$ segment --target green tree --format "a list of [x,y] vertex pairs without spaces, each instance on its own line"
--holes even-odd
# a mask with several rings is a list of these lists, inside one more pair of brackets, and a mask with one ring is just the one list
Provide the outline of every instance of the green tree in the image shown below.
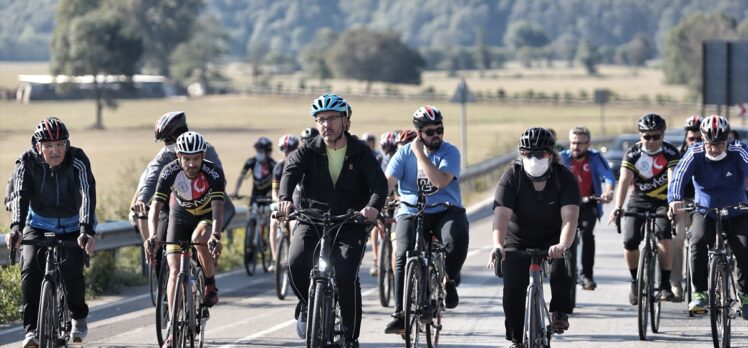
[[103,129],[102,110],[105,105],[116,108],[116,102],[100,83],[100,79],[107,75],[124,76],[129,79],[137,70],[142,53],[142,41],[127,24],[127,20],[105,3],[101,3],[101,7],[95,8],[91,3],[99,3],[91,0],[62,0],[58,12],[58,25],[55,30],[52,52],[52,72],[57,75],[62,74],[71,76],[92,75],[96,109],[96,121],[93,127]]
[[419,52],[405,45],[397,34],[372,31],[364,28],[344,32],[329,51],[328,62],[333,69],[335,76],[359,80],[367,82],[367,91],[373,81],[413,84],[421,84],[421,70],[426,64]]
[[549,40],[546,34],[541,27],[527,21],[517,21],[510,24],[504,36],[504,44],[515,49],[523,47],[542,47],[548,44]]
[[702,42],[711,39],[736,39],[736,24],[733,18],[723,13],[715,13],[708,15],[698,14],[687,18],[677,25],[669,34],[666,41],[664,50],[663,67],[666,82],[676,84],[687,84],[695,92],[700,92],[702,85]]
[[476,67],[479,69],[479,75],[481,78],[484,77],[484,72],[486,69],[490,69],[490,63],[491,59],[489,51],[485,43],[484,37],[485,35],[483,30],[478,30],[476,42],[474,49],[474,59]]
[[626,60],[627,64],[635,66],[643,66],[646,61],[651,58],[653,54],[653,50],[651,44],[645,35],[640,33],[635,36],[632,40],[625,45],[625,52]]
[[748,18],[746,19],[745,19],[738,25],[737,30],[738,37],[742,39],[748,39]]
[[190,39],[177,47],[171,56],[173,76],[185,84],[198,82],[204,87],[205,91],[209,93],[213,90],[212,81],[226,80],[224,76],[220,73],[219,64],[222,58],[228,51],[228,37],[217,18],[213,16],[203,16],[196,22]]
[[585,68],[588,74],[593,75],[597,74],[597,65],[600,63],[601,57],[597,47],[588,40],[584,39],[585,40],[580,41],[576,54],[576,60],[580,62]]
[[324,80],[334,77],[332,71],[326,61],[327,51],[334,45],[338,38],[338,34],[329,28],[323,28],[316,33],[313,41],[302,50],[301,59],[302,70],[310,77],[319,79],[321,85]]

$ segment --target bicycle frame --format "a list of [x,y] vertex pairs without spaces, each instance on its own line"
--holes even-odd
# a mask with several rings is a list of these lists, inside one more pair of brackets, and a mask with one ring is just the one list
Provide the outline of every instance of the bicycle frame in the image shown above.
[[[178,245],[180,248],[179,253],[179,272],[175,281],[174,292],[171,305],[169,309],[173,314],[171,318],[172,332],[172,339],[175,346],[182,344],[181,340],[193,342],[198,334],[201,334],[204,322],[209,316],[207,308],[203,308],[202,303],[202,291],[198,283],[197,274],[202,271],[192,265],[192,247],[198,245],[206,246],[206,243],[195,243],[188,241],[180,242],[167,242],[162,244],[169,245]],[[180,319],[173,316],[178,312],[174,309],[180,304],[176,303],[180,300],[180,285],[184,292],[186,305],[184,309],[186,313],[186,323],[178,321]],[[177,328],[181,326],[186,328],[188,332],[179,332]],[[198,315],[198,310],[202,312]]]
[[526,347],[549,347],[552,333],[551,329],[550,314],[544,298],[543,281],[544,276],[541,265],[547,256],[547,250],[532,249],[528,249],[524,251],[530,256],[531,260],[529,271],[531,281],[527,288],[526,303],[525,308],[523,332],[523,342]]

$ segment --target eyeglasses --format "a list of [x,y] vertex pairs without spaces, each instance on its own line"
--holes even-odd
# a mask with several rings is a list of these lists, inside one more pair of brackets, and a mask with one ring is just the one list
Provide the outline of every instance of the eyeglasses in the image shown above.
[[651,140],[656,141],[661,139],[663,135],[659,134],[654,134],[650,135],[648,134],[644,134],[640,136],[643,137],[641,138],[648,141]]
[[336,121],[342,118],[342,116],[330,116],[326,118],[323,118],[319,117],[315,119],[315,122],[320,125]]
[[439,127],[435,129],[422,130],[421,132],[430,137],[436,135],[434,134],[443,135],[444,133],[444,127]]
[[548,151],[544,150],[533,150],[535,151],[527,150],[520,150],[520,155],[523,157],[527,158],[531,158],[533,157],[539,159],[547,158],[550,154]]
[[698,142],[702,141],[702,137],[689,137],[688,136],[687,141],[692,142]]

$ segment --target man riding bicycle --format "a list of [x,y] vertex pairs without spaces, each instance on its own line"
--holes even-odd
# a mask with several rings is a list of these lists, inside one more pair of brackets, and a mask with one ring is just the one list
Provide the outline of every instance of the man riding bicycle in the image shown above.
[[[351,108],[344,99],[334,94],[325,94],[313,101],[310,110],[320,134],[292,153],[287,160],[280,186],[278,211],[287,216],[293,208],[292,197],[296,185],[300,184],[300,207],[315,209],[335,215],[345,214],[349,209],[357,210],[370,221],[374,221],[384,204],[387,192],[387,184],[379,165],[368,146],[349,134]],[[332,257],[338,291],[343,326],[345,330],[346,347],[358,347],[361,319],[361,294],[358,272],[365,250],[367,235],[363,225],[344,225],[338,232],[333,246]],[[315,253],[320,239],[321,227],[298,221],[290,247],[289,260],[291,284],[300,300],[297,310],[297,333],[300,338],[305,338],[306,328],[308,295],[310,270],[314,267]]]
[[[235,186],[232,197],[238,197],[238,193],[242,183],[250,170],[252,173],[253,185],[249,201],[249,206],[251,210],[251,214],[246,226],[246,230],[249,235],[249,240],[254,240],[255,229],[257,222],[258,198],[272,198],[272,175],[276,162],[271,156],[272,149],[273,145],[271,140],[261,135],[254,144],[254,147],[256,152],[255,156],[248,158],[245,162]],[[253,246],[251,243],[248,247],[251,253]],[[268,201],[261,204],[270,205]]]
[[560,153],[561,162],[567,167],[576,178],[582,197],[597,196],[600,200],[583,201],[580,207],[578,226],[581,230],[582,254],[581,260],[583,281],[582,285],[585,290],[594,290],[597,285],[594,280],[593,275],[595,252],[595,238],[593,233],[596,222],[603,214],[602,203],[607,203],[611,201],[616,180],[606,160],[597,151],[590,149],[590,131],[585,127],[574,127],[569,132],[570,149],[565,150]]
[[[685,190],[688,183],[692,182],[695,189],[695,202],[703,208],[694,213],[691,228],[691,251],[690,260],[693,267],[692,278],[695,291],[692,301],[689,305],[689,311],[704,313],[707,308],[708,247],[711,248],[715,241],[715,216],[705,215],[705,208],[719,208],[736,205],[747,201],[744,194],[748,175],[748,146],[738,141],[727,142],[727,136],[730,131],[730,125],[725,117],[713,115],[702,120],[700,127],[703,141],[690,146],[675,170],[668,194],[668,199],[671,213],[679,214],[684,204]],[[741,211],[730,211],[729,216],[723,223],[723,227],[727,229],[727,240],[737,261],[737,284],[743,319],[748,320],[748,213]]]
[[[185,112],[181,111],[166,112],[156,121],[154,129],[155,141],[163,140],[164,146],[148,164],[141,175],[131,206],[131,211],[136,214],[138,221],[137,226],[144,241],[150,236],[147,222],[148,206],[155,192],[162,169],[168,164],[177,159],[176,150],[176,140],[180,135],[189,131]],[[162,210],[159,214],[159,229],[157,233],[159,240],[166,240],[169,212],[169,204],[163,204]],[[222,164],[214,147],[210,144],[206,143],[205,159],[212,162],[218,167],[222,168]],[[161,263],[162,253],[155,253],[155,266],[158,273]],[[225,214],[233,214],[233,205],[224,207]]]
[[[668,178],[672,178],[672,171],[680,159],[680,155],[675,147],[663,140],[667,122],[660,116],[649,112],[639,119],[638,126],[641,141],[630,147],[624,155],[614,203],[616,208],[610,214],[608,224],[613,223],[620,214],[630,186],[634,183],[634,190],[629,200],[626,210],[637,213],[652,212],[659,214],[667,214],[667,198]],[[643,238],[642,228],[645,221],[640,217],[627,217],[624,221],[624,256],[631,275],[631,291],[628,299],[633,306],[639,302],[636,289],[637,270],[639,258],[639,245]],[[660,296],[662,301],[672,301],[674,297],[670,284],[671,262],[671,234],[670,221],[665,218],[656,218],[655,231],[659,238],[661,279],[660,284]]]
[[[443,141],[444,130],[442,113],[438,108],[427,105],[418,109],[413,116],[413,122],[417,135],[413,142],[400,148],[390,160],[386,172],[389,190],[392,191],[397,183],[400,200],[415,205],[419,191],[428,195],[428,205],[448,202],[455,207],[447,209],[443,207],[427,209],[424,214],[424,232],[432,231],[437,238],[441,240],[446,250],[445,270],[447,276],[445,306],[450,309],[458,305],[459,299],[455,284],[467,255],[469,239],[469,225],[462,203],[459,185],[460,167],[460,152],[454,145]],[[412,249],[415,244],[415,216],[418,212],[413,208],[401,204],[397,213],[396,236],[397,240],[395,270],[395,302],[394,319],[385,327],[385,333],[400,334],[404,332],[405,326],[402,313],[403,307],[403,292],[407,251]]]
[[[152,208],[149,213],[149,225],[150,237],[144,244],[148,252],[152,253],[151,246],[159,244],[160,239],[157,234],[160,220],[159,215],[160,210],[172,197],[173,201],[169,217],[166,239],[167,243],[190,241],[201,244],[195,246],[198,258],[205,274],[205,303],[209,306],[215,305],[219,301],[215,280],[214,255],[216,259],[220,255],[221,245],[220,240],[223,221],[225,179],[222,169],[206,159],[207,141],[198,133],[190,131],[179,136],[176,141],[176,153],[178,158],[164,167],[159,177]],[[169,244],[166,248],[170,272],[167,284],[167,292],[169,309],[173,304],[175,282],[180,270],[180,250],[178,245]],[[170,335],[165,342],[163,347],[170,347],[173,341]],[[214,247],[213,256],[206,243]]]
[[[11,232],[6,235],[6,245],[8,249],[17,248],[22,240],[43,240],[45,232],[53,232],[61,240],[77,240],[78,247],[64,246],[66,258],[59,267],[66,286],[68,307],[72,314],[72,338],[74,342],[82,342],[88,332],[86,319],[90,311],[85,299],[85,279],[83,273],[85,259],[84,252],[89,255],[93,254],[96,222],[95,212],[96,204],[96,185],[88,158],[82,149],[70,146],[68,129],[57,117],[48,117],[38,123],[33,134],[32,147],[18,158],[12,177],[14,181],[11,204]],[[22,347],[39,347],[36,334],[41,286],[43,278],[46,248],[27,244],[23,249],[21,277],[23,324],[26,335]]]
[[[504,285],[502,302],[505,315],[506,339],[513,342],[512,347],[522,347],[525,299],[529,282],[528,271],[531,260],[529,255],[512,251],[531,249],[547,249],[549,258],[559,258],[573,243],[579,216],[580,192],[574,175],[557,160],[555,152],[555,138],[547,129],[537,127],[526,130],[520,138],[518,148],[521,162],[516,163],[503,174],[497,185],[494,198],[493,235],[494,250],[488,265],[494,265],[495,258],[500,258]],[[570,294],[571,281],[563,261],[552,262],[550,281],[552,297],[549,309],[552,313],[552,325],[555,330],[565,330],[569,329],[568,314],[572,309]]]

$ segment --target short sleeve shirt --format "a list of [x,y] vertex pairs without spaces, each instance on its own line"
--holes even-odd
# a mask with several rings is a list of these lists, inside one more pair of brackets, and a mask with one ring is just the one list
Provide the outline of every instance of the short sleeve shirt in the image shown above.
[[[386,175],[398,178],[398,191],[400,199],[412,204],[416,203],[419,189],[427,194],[427,204],[448,202],[453,205],[462,206],[459,184],[460,168],[460,154],[458,149],[452,144],[445,142],[435,151],[431,151],[427,155],[430,161],[440,170],[452,174],[454,177],[446,187],[440,189],[429,181],[423,169],[419,168],[417,159],[411,147],[412,143],[402,146],[391,158],[385,171]],[[415,209],[401,205],[396,216],[412,215],[416,213]],[[428,208],[425,213],[438,213],[446,208],[439,207],[437,208]]]
[[668,168],[674,168],[677,164],[681,157],[679,151],[673,146],[667,142],[663,142],[661,151],[653,155],[648,154],[642,150],[643,144],[639,142],[628,149],[622,160],[621,167],[626,168],[634,172],[635,176],[633,196],[636,200],[655,203],[666,203],[667,199],[668,181]]
[[242,177],[250,170],[252,171],[253,179],[253,183],[252,196],[254,197],[267,196],[270,192],[272,185],[272,178],[273,170],[276,164],[272,158],[269,158],[265,161],[259,161],[254,157],[250,157],[245,163],[242,169]]
[[272,185],[273,189],[277,189],[279,187],[281,178],[282,178],[283,171],[285,164],[285,159],[283,159],[278,162],[273,169]]
[[554,164],[551,176],[542,191],[536,191],[531,180],[527,177],[520,164],[514,164],[502,176],[497,185],[494,198],[494,208],[500,206],[508,208],[513,211],[511,219],[508,225],[505,247],[525,249],[526,248],[545,248],[559,242],[562,224],[561,207],[569,205],[579,205],[580,195],[576,179],[567,168],[561,165]]
[[171,193],[174,194],[175,203],[172,209],[183,209],[193,215],[200,216],[212,212],[211,204],[212,200],[223,200],[223,196],[225,189],[225,180],[223,172],[221,168],[216,166],[210,161],[204,160],[201,169],[196,177],[190,179],[180,165],[179,160],[175,160],[166,165],[160,174],[154,198],[154,200],[166,203]]

